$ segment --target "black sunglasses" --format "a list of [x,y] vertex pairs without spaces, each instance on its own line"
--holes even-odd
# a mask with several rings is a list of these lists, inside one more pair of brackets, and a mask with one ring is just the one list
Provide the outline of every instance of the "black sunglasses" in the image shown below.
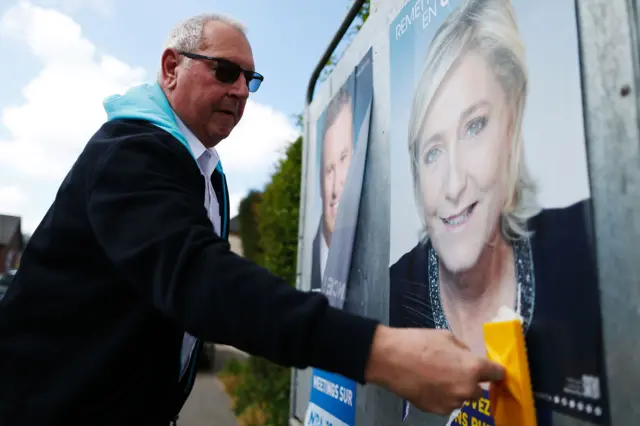
[[241,73],[244,74],[249,92],[256,92],[264,79],[262,75],[254,71],[246,70],[235,63],[226,59],[208,56],[189,52],[179,51],[178,53],[188,58],[196,60],[205,60],[215,62],[214,70],[216,79],[222,83],[231,84],[236,82]]

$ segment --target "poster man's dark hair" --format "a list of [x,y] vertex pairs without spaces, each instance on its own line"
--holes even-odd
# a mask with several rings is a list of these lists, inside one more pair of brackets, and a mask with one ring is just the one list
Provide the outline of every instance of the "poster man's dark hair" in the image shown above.
[[321,161],[320,172],[321,186],[324,169],[322,166],[322,160],[324,152],[324,147],[326,132],[335,122],[340,113],[346,108],[352,114],[352,97],[347,88],[343,86],[328,104],[320,140],[320,157]]

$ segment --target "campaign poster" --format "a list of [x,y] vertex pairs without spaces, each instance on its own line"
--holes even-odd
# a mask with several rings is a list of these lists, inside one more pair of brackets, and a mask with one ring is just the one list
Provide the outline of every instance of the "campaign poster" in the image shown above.
[[[486,356],[482,324],[493,319],[502,305],[513,309],[522,318],[539,426],[550,424],[553,411],[598,424],[609,424],[609,417],[601,319],[583,117],[576,13],[574,1],[545,2],[525,0],[409,0],[390,25],[391,142],[390,147],[390,323],[395,326],[449,329],[475,353]],[[451,414],[448,425],[494,425],[486,391],[484,399],[467,403]],[[413,410],[405,401],[403,417],[410,424]]]
[[[317,175],[313,181],[317,192],[315,211],[317,217],[311,253],[311,290],[321,292],[327,296],[332,306],[351,311],[358,311],[363,302],[361,291],[348,286],[352,250],[355,238],[362,185],[367,153],[373,94],[372,53],[370,49],[340,89],[335,93],[316,123],[316,165]],[[355,425],[356,382],[315,368],[311,380],[311,396],[305,420],[305,426]]]

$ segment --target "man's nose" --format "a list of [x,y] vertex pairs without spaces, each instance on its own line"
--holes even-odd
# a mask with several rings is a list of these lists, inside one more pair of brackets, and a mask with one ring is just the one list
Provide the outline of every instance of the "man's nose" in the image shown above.
[[247,99],[249,95],[248,85],[244,74],[242,72],[233,84],[229,94],[237,97],[241,99]]

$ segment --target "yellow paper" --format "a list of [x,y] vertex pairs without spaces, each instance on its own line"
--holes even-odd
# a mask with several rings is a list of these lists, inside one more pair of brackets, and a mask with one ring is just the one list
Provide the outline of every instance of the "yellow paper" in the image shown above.
[[[487,323],[483,325],[487,354],[489,359],[502,365],[505,369],[505,380],[499,383],[491,384],[489,391],[490,404],[494,418],[495,426],[537,426],[533,396],[523,331],[520,319],[512,318]],[[511,310],[512,316],[517,316]]]

